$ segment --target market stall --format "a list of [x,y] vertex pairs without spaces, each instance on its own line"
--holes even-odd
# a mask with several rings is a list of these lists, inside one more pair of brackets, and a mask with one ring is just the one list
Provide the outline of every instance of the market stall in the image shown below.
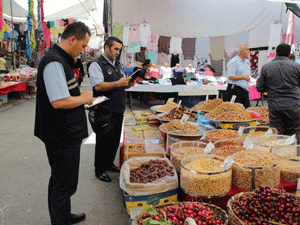
[[[194,204],[210,204],[223,210],[228,217],[229,223],[237,219],[244,221],[248,219],[235,213],[235,206],[232,202],[244,193],[250,193],[264,187],[270,187],[279,192],[290,193],[293,197],[296,192],[300,177],[299,151],[294,136],[277,135],[277,129],[268,127],[268,120],[265,113],[267,107],[253,107],[248,111],[237,103],[224,102],[221,98],[200,102],[191,109],[184,106],[178,107],[177,103],[170,100],[166,104],[151,107],[151,111],[134,111],[130,113],[125,113],[124,122],[124,137],[123,146],[120,151],[120,160],[121,174],[120,179],[125,181],[119,185],[124,192],[124,200],[130,220],[134,224],[140,224],[148,220],[164,221],[161,216],[154,217],[149,216],[149,212],[154,209],[167,209],[165,220],[170,220],[172,224],[183,224],[185,217],[177,216],[169,218],[167,208],[190,202]],[[161,170],[154,162],[149,160],[165,161],[167,166],[165,170]],[[177,176],[178,184],[176,195],[173,191],[175,187],[171,185]],[[169,184],[171,188],[167,190],[162,188],[161,184]],[[202,220],[201,216],[195,215],[191,217],[197,221]],[[141,193],[135,192],[143,190],[142,186],[152,193],[143,192]],[[203,109],[204,115],[196,112]],[[156,175],[150,171],[159,171]],[[136,169],[144,168],[144,172]],[[188,212],[181,212],[184,216]],[[161,179],[161,174],[165,174]]]

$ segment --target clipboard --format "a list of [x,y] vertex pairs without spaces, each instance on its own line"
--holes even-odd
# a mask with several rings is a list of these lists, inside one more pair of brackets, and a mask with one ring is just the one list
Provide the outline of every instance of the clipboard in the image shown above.
[[85,109],[89,110],[93,108],[98,105],[107,100],[108,100],[110,99],[104,96],[102,96],[97,98],[91,103],[88,103],[84,105],[85,107]]

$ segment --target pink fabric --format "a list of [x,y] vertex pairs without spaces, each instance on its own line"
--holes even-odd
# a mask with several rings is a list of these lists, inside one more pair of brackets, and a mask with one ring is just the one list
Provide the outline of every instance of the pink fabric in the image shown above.
[[291,45],[292,45],[293,36],[294,30],[295,32],[294,21],[294,16],[293,12],[290,12],[288,23],[287,32],[285,43]]
[[214,73],[211,71],[204,71],[205,75],[208,76],[214,76]]
[[159,70],[160,69],[156,67],[152,67],[151,66],[150,70],[149,74],[150,72],[150,77],[152,77],[157,78],[158,76]]
[[140,41],[140,30],[139,26],[135,27],[131,26],[130,32],[129,35],[129,42]]
[[0,0],[0,31],[2,28],[4,23],[3,18],[2,12],[3,14],[2,8],[2,4]]
[[159,35],[153,34],[152,33],[149,37],[148,41],[147,50],[153,51],[154,52],[158,52],[158,45]]

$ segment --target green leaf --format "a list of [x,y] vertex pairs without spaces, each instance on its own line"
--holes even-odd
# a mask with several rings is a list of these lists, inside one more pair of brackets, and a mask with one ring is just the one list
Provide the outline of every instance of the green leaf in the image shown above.
[[164,210],[163,212],[164,217],[165,221],[167,218],[166,212]]
[[152,220],[151,220],[148,222],[152,225],[153,223],[154,225],[157,224],[161,225],[162,223],[162,221]]
[[158,211],[155,209],[151,207],[147,209],[146,212],[147,214],[154,215],[158,215]]

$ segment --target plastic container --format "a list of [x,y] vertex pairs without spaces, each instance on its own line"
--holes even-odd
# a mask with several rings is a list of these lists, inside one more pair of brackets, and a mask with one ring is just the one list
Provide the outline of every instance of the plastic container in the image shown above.
[[297,139],[286,135],[262,135],[264,136],[253,137],[252,139],[253,145],[254,143],[255,150],[262,151],[271,152],[278,156],[282,157],[291,158],[297,156]]
[[258,126],[254,127],[245,127],[243,130],[242,137],[241,137],[244,141],[246,137],[248,137],[252,140],[254,138],[258,136],[269,135],[276,135],[278,134],[278,130],[276,128],[265,126]]
[[246,150],[245,146],[244,148],[243,145],[243,140],[239,139],[223,139],[225,140],[221,140],[214,142],[214,145],[215,147],[212,154],[217,155],[224,157],[227,157],[231,155],[236,152]]
[[280,169],[278,165],[280,158],[270,152],[263,152],[252,150],[246,150],[248,151],[243,151],[235,153],[230,156],[234,161],[232,168],[232,184],[240,188],[243,188],[249,190],[253,190],[257,188],[261,185],[273,187],[277,187],[280,182]]
[[175,131],[168,132],[167,136],[166,147],[166,151],[170,156],[170,146],[175,143],[183,141],[200,141],[200,139],[202,136],[202,134],[198,132],[194,131],[190,131],[190,132],[184,134],[182,131],[177,131],[179,130]]
[[220,197],[224,196],[231,190],[232,180],[232,170],[231,168],[224,170],[221,166],[225,159],[225,158],[218,156],[214,155],[202,154],[197,155],[193,155],[185,157],[181,162],[181,171],[180,182],[182,191],[192,196],[204,198],[209,198]]
[[181,160],[186,157],[190,155],[199,154],[204,154],[204,149],[207,145],[208,144],[198,141],[181,141],[183,142],[178,142],[171,145],[170,147],[171,157],[170,155],[171,162],[175,168],[178,173],[180,173],[181,165]]
[[208,143],[211,142],[213,143],[217,141],[227,139],[238,138],[240,137],[237,131],[233,130],[223,129],[215,129],[217,130],[212,130],[205,132],[204,136],[202,137],[204,142]]

